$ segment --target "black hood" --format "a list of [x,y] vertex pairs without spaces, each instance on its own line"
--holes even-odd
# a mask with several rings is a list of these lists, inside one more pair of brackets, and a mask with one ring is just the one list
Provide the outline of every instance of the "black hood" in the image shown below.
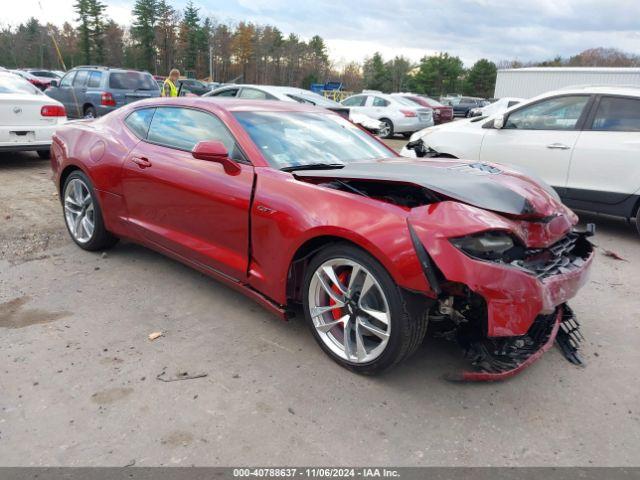
[[523,215],[544,216],[554,213],[550,211],[561,202],[553,189],[540,180],[525,176],[514,170],[487,163],[448,159],[415,160],[411,159],[402,160],[394,159],[380,161],[351,163],[342,168],[323,170],[298,170],[294,172],[295,177],[336,179],[347,180],[365,180],[395,182],[417,185],[430,190],[445,197],[484,209],[512,215]]

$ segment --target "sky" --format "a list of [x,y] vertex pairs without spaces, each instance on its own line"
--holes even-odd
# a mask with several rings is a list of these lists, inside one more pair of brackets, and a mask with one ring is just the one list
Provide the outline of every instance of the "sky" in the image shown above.
[[[468,67],[481,57],[495,61],[516,59],[522,61],[550,59],[558,55],[566,57],[587,49],[601,46],[618,48],[631,53],[640,54],[640,0],[352,0],[348,2],[321,0],[194,0],[202,16],[211,16],[226,22],[250,21],[255,23],[275,25],[286,34],[295,33],[306,39],[316,34],[324,38],[328,46],[331,59],[339,66],[350,61],[361,61],[378,50],[386,60],[401,54],[416,62],[423,56],[445,51],[461,58]],[[0,14],[0,24],[18,24],[32,16],[57,24],[74,20],[73,0],[20,0],[20,8],[3,8]],[[107,6],[107,14],[120,24],[130,24],[133,0],[102,0]],[[180,10],[186,4],[186,0],[172,0],[172,5]]]

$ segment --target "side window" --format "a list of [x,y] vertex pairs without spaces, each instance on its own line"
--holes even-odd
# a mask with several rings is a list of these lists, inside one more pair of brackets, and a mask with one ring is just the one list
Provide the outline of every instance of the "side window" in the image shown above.
[[64,76],[61,81],[60,84],[61,87],[67,87],[71,86],[73,81],[76,74],[76,71],[72,71]]
[[87,87],[94,88],[100,87],[102,75],[102,72],[96,71],[94,71],[90,73],[89,78],[87,83]]
[[345,106],[355,107],[364,106],[366,101],[367,96],[358,95],[360,96],[357,96],[351,97],[343,101],[342,104]]
[[128,115],[125,120],[125,124],[131,129],[136,136],[142,139],[146,139],[150,124],[156,108],[147,108],[143,109],[137,110]]
[[217,92],[211,96],[222,97],[235,97],[238,91],[238,89],[232,88],[233,89],[222,90],[224,91]]
[[76,87],[80,87],[85,86],[86,81],[89,75],[89,71],[85,70],[79,70],[77,73],[73,82],[73,86]]
[[373,106],[376,107],[385,107],[389,105],[389,102],[386,100],[379,97],[374,97],[373,102]]
[[242,88],[238,97],[246,99],[254,99],[265,100],[269,98],[268,94],[260,90],[251,88]]
[[511,100],[513,101],[508,101],[507,108],[509,108],[520,103],[519,101],[515,101]]
[[571,130],[575,129],[577,123],[586,105],[589,100],[589,96],[566,96],[547,99],[525,107],[510,114],[507,119],[505,128],[510,129],[545,130]]
[[187,151],[191,151],[195,145],[201,141],[221,141],[228,150],[231,158],[241,159],[241,155],[236,147],[234,138],[222,122],[216,117],[211,114],[198,110],[183,108],[162,107],[164,108],[157,108],[150,125],[147,137],[148,141],[168,147]]
[[619,97],[603,97],[599,103],[591,129],[602,131],[619,131],[636,132],[640,131],[640,99],[635,99]]

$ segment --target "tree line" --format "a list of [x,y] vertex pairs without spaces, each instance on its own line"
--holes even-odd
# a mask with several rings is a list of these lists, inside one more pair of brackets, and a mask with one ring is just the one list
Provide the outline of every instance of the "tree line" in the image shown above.
[[184,74],[205,79],[212,69],[214,81],[286,85],[308,88],[313,82],[342,81],[347,90],[375,89],[387,92],[410,91],[436,96],[451,93],[489,97],[493,95],[497,69],[529,66],[640,66],[640,57],[613,49],[599,48],[587,50],[569,58],[558,57],[541,62],[504,61],[497,64],[482,58],[466,70],[461,58],[444,53],[424,57],[417,64],[400,55],[386,62],[378,52],[360,63],[352,62],[337,68],[329,57],[325,42],[318,34],[306,41],[294,33],[286,35],[275,26],[254,24],[250,22],[226,23],[202,14],[192,0],[181,10],[175,9],[168,0],[136,0],[133,5],[131,26],[120,25],[106,15],[106,5],[100,0],[76,0],[74,4],[74,23],[66,22],[61,26],[43,24],[35,17],[17,26],[0,26],[0,65],[10,68],[31,67],[55,69],[68,69],[78,65],[96,64],[144,70],[166,76],[171,68],[178,67]]

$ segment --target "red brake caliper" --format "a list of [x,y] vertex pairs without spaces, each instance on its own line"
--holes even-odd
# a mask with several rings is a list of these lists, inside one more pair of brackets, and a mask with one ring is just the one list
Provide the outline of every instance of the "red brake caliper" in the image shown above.
[[[344,271],[337,275],[338,279],[342,285],[347,285],[348,274],[347,271]],[[342,308],[338,308],[331,311],[332,317],[333,315],[334,320],[337,320],[343,316]],[[343,294],[336,285],[332,285],[332,290],[339,296]],[[336,301],[330,297],[329,300],[329,305],[335,305]],[[343,325],[340,325],[340,328],[344,328]]]

